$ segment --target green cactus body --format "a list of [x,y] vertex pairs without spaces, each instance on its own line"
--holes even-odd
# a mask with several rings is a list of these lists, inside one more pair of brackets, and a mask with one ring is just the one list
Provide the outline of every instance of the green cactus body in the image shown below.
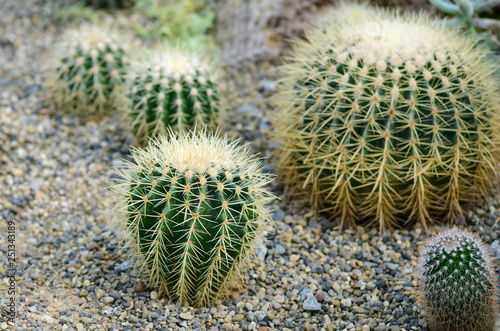
[[423,248],[417,269],[419,275],[420,297],[430,330],[450,331],[454,330],[469,331],[493,331],[498,309],[496,279],[492,259],[483,243],[473,233],[454,229],[444,231],[431,239]]
[[475,49],[474,42],[437,23],[418,16],[401,16],[381,10],[365,9],[358,5],[355,10],[347,6],[349,20],[342,19],[342,12],[336,14],[337,21],[309,32],[307,41],[297,41],[294,54],[281,70],[283,75],[275,101],[279,112],[275,122],[275,140],[284,147],[278,150],[278,166],[292,193],[308,189],[316,204],[322,204],[343,222],[357,220],[378,222],[381,228],[396,226],[400,220],[416,220],[425,226],[437,216],[452,220],[463,213],[463,204],[474,200],[490,189],[497,165],[499,96],[494,87],[499,85],[491,74],[494,65],[485,60],[486,51]]
[[254,248],[264,240],[264,235],[271,219],[264,207],[274,197],[264,189],[271,177],[260,172],[258,162],[247,155],[247,150],[225,140],[206,135],[202,132],[166,136],[154,141],[146,150],[134,150],[133,157],[137,164],[128,164],[123,171],[127,185],[118,185],[115,190],[118,201],[116,222],[123,230],[133,256],[138,255],[152,286],[158,287],[172,300],[197,306],[207,304],[216,299],[225,296],[237,284],[243,270],[249,265],[254,254]]
[[153,137],[167,132],[168,128],[178,131],[195,128],[200,129],[207,128],[212,130],[216,129],[220,121],[221,110],[219,106],[219,100],[218,89],[213,71],[208,64],[195,55],[175,50],[162,50],[152,56],[143,64],[138,66],[129,83],[128,96],[129,102],[128,106],[132,122],[133,132],[140,143],[146,142],[148,137]]
[[116,33],[109,29],[101,26],[92,26],[67,32],[58,48],[59,59],[56,68],[56,74],[50,86],[56,106],[61,109],[74,110],[86,115],[90,114],[101,113],[111,106],[113,96],[118,86],[123,83],[128,61],[125,44]]

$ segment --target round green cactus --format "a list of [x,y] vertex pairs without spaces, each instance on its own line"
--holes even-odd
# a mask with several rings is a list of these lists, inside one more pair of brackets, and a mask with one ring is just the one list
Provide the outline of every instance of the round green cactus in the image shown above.
[[494,330],[498,309],[497,286],[497,278],[493,266],[493,260],[486,247],[477,236],[467,231],[453,229],[446,230],[432,238],[422,249],[418,266],[420,292],[419,296],[424,310],[429,328],[435,330],[490,331]]
[[254,256],[254,248],[262,243],[272,218],[264,206],[275,197],[265,189],[271,179],[270,175],[261,173],[259,161],[248,155],[247,148],[238,146],[224,138],[208,135],[202,131],[198,133],[189,132],[173,133],[151,141],[146,150],[134,149],[132,155],[135,163],[128,163],[120,170],[124,181],[113,188],[117,201],[115,209],[115,222],[122,231],[129,250],[138,260],[151,286],[158,288],[172,300],[197,306],[207,304],[216,299],[226,296],[240,281],[242,272],[249,266]]
[[487,51],[474,47],[476,42],[443,25],[420,16],[403,15],[379,9],[345,5],[335,15],[335,21],[324,18],[322,26],[308,31],[307,40],[296,42],[293,54],[281,69],[282,78],[275,99],[278,112],[274,125],[274,140],[283,146],[277,150],[278,166],[291,194],[309,193],[315,206],[322,206],[343,222],[365,221],[378,222],[381,229],[398,225],[402,221],[416,221],[425,226],[438,218],[452,220],[463,214],[464,204],[475,200],[490,190],[496,176],[499,136],[499,83],[492,74],[496,65],[487,61]]
[[71,110],[87,115],[101,113],[108,109],[112,104],[112,99],[119,85],[123,83],[125,73],[129,61],[126,52],[127,47],[123,37],[109,27],[100,25],[93,25],[67,31],[63,37],[57,48],[55,67],[55,74],[49,85],[55,105],[60,109]]
[[197,55],[177,49],[163,49],[150,55],[143,63],[139,63],[131,75],[127,88],[126,105],[132,120],[132,130],[140,144],[146,142],[148,138],[166,133],[169,128],[178,131],[189,129],[216,129],[221,119],[221,110],[217,85],[214,72],[209,63]]

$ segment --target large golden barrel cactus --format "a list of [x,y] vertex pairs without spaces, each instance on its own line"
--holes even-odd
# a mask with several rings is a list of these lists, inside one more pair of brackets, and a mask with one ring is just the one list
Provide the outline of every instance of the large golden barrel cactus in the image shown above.
[[314,204],[332,212],[342,222],[367,221],[378,222],[381,229],[398,225],[403,221],[420,222],[424,227],[435,219],[451,220],[463,214],[465,203],[473,201],[490,190],[496,177],[499,119],[499,83],[492,74],[495,64],[487,61],[487,51],[476,46],[476,41],[440,23],[418,15],[403,14],[359,5],[344,5],[327,13],[320,27],[309,31],[304,41],[296,41],[293,54],[281,69],[281,79],[275,101],[278,112],[274,125],[274,138],[280,145],[277,165],[291,193],[308,193]]

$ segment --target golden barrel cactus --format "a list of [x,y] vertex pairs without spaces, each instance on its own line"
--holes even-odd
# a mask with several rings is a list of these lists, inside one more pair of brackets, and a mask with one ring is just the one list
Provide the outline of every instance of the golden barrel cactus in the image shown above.
[[496,65],[487,60],[488,51],[477,47],[477,40],[461,35],[458,31],[419,15],[411,15],[358,5],[343,5],[327,13],[320,27],[311,29],[304,40],[296,41],[293,54],[281,68],[281,79],[274,102],[278,110],[274,125],[274,140],[282,146],[277,149],[277,166],[291,194],[308,193],[315,205],[331,212],[341,222],[378,222],[381,229],[397,226],[404,222],[418,222],[425,227],[435,219],[451,220],[463,214],[465,203],[473,201],[490,190],[495,178],[498,158],[499,99],[498,82],[492,73]]
[[267,231],[271,228],[272,218],[267,206],[275,197],[266,187],[273,179],[271,175],[262,172],[260,162],[256,157],[250,155],[247,146],[239,146],[237,141],[217,137],[217,133],[208,134],[203,131],[183,131],[175,133],[170,128],[167,134],[151,140],[146,149],[132,149],[133,162],[128,162],[119,170],[122,178],[112,189],[116,202],[112,215],[117,229],[121,232],[131,257],[136,258],[139,266],[151,287],[155,287],[173,301],[196,306],[208,305],[215,300],[228,297],[241,283],[243,273],[252,263],[255,256],[255,248],[263,244]]
[[179,48],[170,48],[162,47],[153,52],[142,61],[135,64],[128,80],[127,91],[122,97],[121,102],[131,118],[132,130],[138,141],[144,145],[150,137],[155,137],[166,134],[169,128],[178,131],[206,128],[213,131],[221,124],[224,117],[219,94],[216,70],[207,59],[194,52]]
[[91,115],[107,113],[112,109],[118,86],[123,83],[125,74],[128,69],[129,58],[128,54],[130,37],[107,24],[91,24],[68,30],[63,35],[61,40],[55,47],[52,64],[52,77],[48,82],[48,87],[52,94],[52,99],[55,106],[60,109],[77,112],[81,115]]

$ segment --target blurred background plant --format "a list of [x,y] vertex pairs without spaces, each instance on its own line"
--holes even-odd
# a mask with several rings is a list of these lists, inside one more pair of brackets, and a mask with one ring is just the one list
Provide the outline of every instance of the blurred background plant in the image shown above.
[[90,7],[88,7],[85,1],[72,2],[54,1],[50,1],[45,4],[44,10],[54,16],[57,21],[64,23],[70,21],[74,24],[77,25],[85,21],[96,21],[99,17],[99,13]]
[[164,38],[174,44],[181,42],[187,46],[192,47],[207,46],[211,48],[214,44],[212,31],[214,26],[216,12],[215,5],[206,0],[139,0],[135,2],[133,9],[133,14],[142,16],[146,20],[131,20],[134,31],[140,37]]
[[83,21],[92,21],[102,18],[106,13],[104,9],[109,10],[124,9],[116,15],[116,25],[132,29],[137,37],[149,39],[153,42],[160,39],[164,42],[174,45],[181,43],[186,46],[195,49],[205,50],[214,47],[214,40],[213,33],[216,13],[215,2],[210,0],[98,0],[64,1],[49,1],[45,6],[45,10],[52,14],[59,22],[70,22],[77,25]]
[[429,0],[437,9],[454,17],[448,21],[452,24],[457,24],[467,29],[468,33],[475,35],[478,34],[483,40],[486,45],[492,49],[499,61],[500,59],[500,0]]

